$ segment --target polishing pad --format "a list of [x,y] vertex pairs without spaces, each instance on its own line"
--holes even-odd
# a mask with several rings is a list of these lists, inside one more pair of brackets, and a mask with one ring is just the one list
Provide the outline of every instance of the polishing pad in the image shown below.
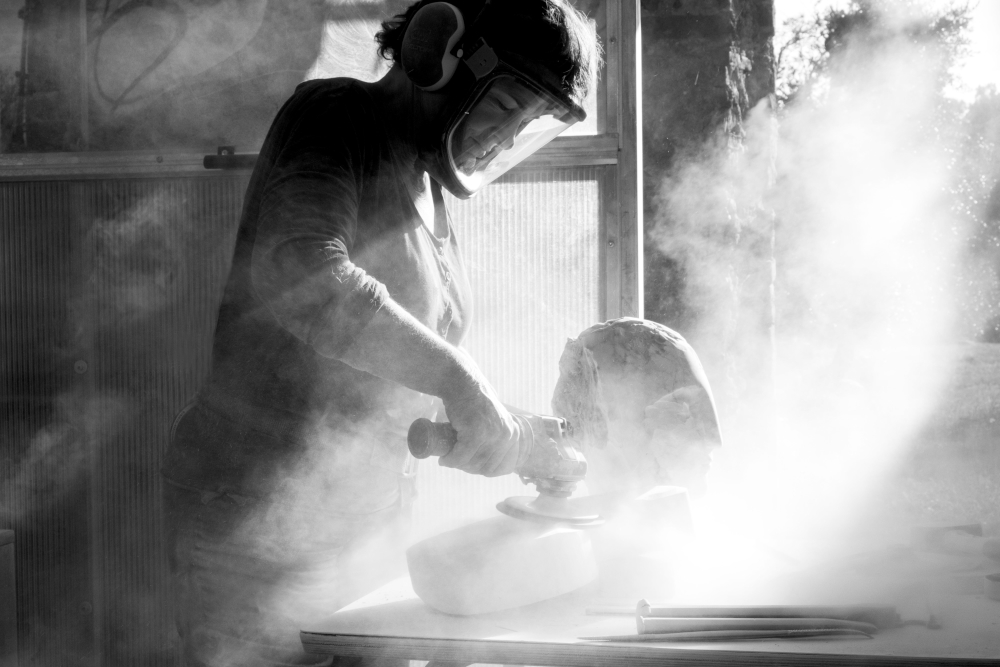
[[566,498],[560,498],[543,495],[535,497],[527,496],[520,496],[510,497],[497,504],[497,509],[504,514],[515,518],[544,523],[553,523],[564,524],[577,527],[595,527],[604,524],[604,518],[591,508],[576,506]]

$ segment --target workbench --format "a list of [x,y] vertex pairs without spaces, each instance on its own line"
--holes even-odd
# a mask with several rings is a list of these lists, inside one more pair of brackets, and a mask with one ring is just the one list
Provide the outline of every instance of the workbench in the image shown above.
[[933,613],[941,628],[935,629],[913,625],[884,630],[872,638],[848,637],[689,643],[603,642],[584,640],[580,637],[636,634],[633,616],[588,614],[585,609],[594,602],[594,593],[586,588],[561,597],[517,609],[470,617],[451,616],[431,610],[415,594],[404,576],[300,633],[307,652],[352,657],[388,657],[431,661],[436,665],[465,665],[481,662],[508,665],[570,665],[578,667],[605,667],[613,665],[962,665],[1000,664],[1000,603],[976,593],[938,595]]

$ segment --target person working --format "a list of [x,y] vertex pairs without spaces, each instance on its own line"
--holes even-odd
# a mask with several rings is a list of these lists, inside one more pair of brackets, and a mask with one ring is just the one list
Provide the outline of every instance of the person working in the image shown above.
[[517,457],[517,426],[471,358],[459,347],[470,325],[470,290],[441,190],[467,198],[586,115],[580,105],[596,72],[599,49],[592,24],[564,0],[421,2],[381,25],[378,52],[393,63],[387,74],[374,84],[343,78],[303,82],[278,113],[265,140],[247,190],[230,271],[217,320],[210,376],[194,401],[177,418],[164,464],[166,521],[181,645],[187,665],[271,665],[322,662],[302,653],[297,631],[306,621],[335,610],[378,585],[400,562],[413,488],[413,462],[406,447],[406,429],[415,418],[432,416],[439,399],[458,434],[457,446],[439,463],[490,477],[513,472]]

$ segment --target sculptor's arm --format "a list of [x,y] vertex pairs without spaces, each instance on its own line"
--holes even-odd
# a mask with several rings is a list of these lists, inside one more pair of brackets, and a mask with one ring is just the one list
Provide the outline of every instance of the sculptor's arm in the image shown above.
[[450,344],[421,323],[390,298],[375,314],[352,344],[340,356],[341,361],[359,369],[442,399],[450,421],[458,434],[458,440],[452,452],[440,459],[440,464],[487,476],[495,476],[513,472],[518,454],[516,425],[472,359],[463,351]]
[[[364,151],[353,134],[339,132],[292,136],[277,156],[262,195],[251,264],[251,278],[256,295],[281,326],[323,356],[338,360],[369,373],[441,399],[459,436],[452,453],[440,459],[440,464],[491,477],[512,472],[517,458],[516,426],[472,359],[411,315],[389,295],[384,286],[351,261],[350,254],[357,234],[358,193],[365,187],[362,164]],[[322,128],[337,127],[331,118],[341,113],[340,127],[353,127],[359,123],[339,105],[324,111]],[[311,126],[307,118],[298,120],[296,127]]]
[[282,327],[312,347],[319,355],[340,360],[358,369],[442,399],[449,419],[459,435],[454,451],[440,459],[440,464],[477,474],[495,476],[513,472],[517,458],[516,425],[470,356],[424,325],[389,296],[383,285],[350,262],[345,252],[334,261],[323,261],[311,268],[309,243],[302,243],[306,257],[295,257],[295,233],[278,235],[284,242],[276,243],[272,234],[260,239],[254,251],[252,273],[255,290]]

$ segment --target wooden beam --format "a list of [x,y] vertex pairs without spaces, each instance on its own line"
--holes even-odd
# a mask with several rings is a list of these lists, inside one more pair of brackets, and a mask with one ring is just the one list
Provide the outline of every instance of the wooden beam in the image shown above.
[[607,9],[606,63],[607,122],[618,138],[618,160],[613,181],[607,184],[604,191],[604,248],[606,273],[605,280],[605,319],[627,316],[643,317],[642,219],[641,78],[639,0],[610,0]]
[[622,283],[620,312],[624,316],[643,317],[643,248],[642,191],[641,90],[640,0],[621,0],[621,86],[619,98],[619,156],[618,175],[621,224],[620,244]]
[[[23,153],[0,154],[0,181],[69,180],[117,177],[129,178],[210,175],[234,171],[249,171],[256,161],[256,153],[242,153],[220,156],[186,152],[142,151],[137,152]],[[618,135],[608,135],[559,137],[523,162],[514,169],[557,168],[617,164],[619,159]],[[206,156],[216,169],[205,169]]]

